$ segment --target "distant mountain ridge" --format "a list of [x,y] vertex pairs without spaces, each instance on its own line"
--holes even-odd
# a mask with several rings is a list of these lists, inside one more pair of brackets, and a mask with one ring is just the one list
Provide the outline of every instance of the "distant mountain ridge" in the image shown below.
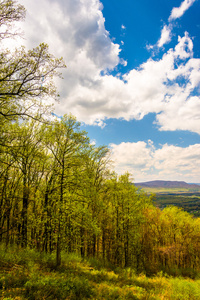
[[157,180],[153,181],[143,182],[135,183],[135,186],[142,187],[159,188],[178,188],[195,189],[200,189],[200,186],[197,184],[190,184],[183,181],[168,181],[160,180]]

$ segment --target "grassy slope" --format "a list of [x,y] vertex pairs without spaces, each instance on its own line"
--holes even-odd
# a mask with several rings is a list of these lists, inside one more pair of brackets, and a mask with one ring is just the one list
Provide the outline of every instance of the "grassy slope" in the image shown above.
[[56,270],[54,267],[54,256],[42,255],[32,250],[25,251],[13,249],[6,250],[1,247],[0,252],[0,299],[8,300],[11,299],[53,299],[51,300],[60,299],[111,299],[175,299],[184,300],[200,299],[200,280],[166,277],[160,274],[156,277],[148,278],[142,274],[138,276],[130,269],[117,269],[103,267],[101,263],[97,260],[89,261],[82,261],[80,257],[73,255],[63,255],[63,266]]
[[[195,193],[196,191],[189,189],[181,187],[173,188],[156,187],[142,187],[142,191],[143,190],[147,193],[153,193],[157,194],[158,193],[163,194],[178,193],[178,194],[181,193],[193,193],[191,192]],[[198,192],[200,192],[199,190]]]

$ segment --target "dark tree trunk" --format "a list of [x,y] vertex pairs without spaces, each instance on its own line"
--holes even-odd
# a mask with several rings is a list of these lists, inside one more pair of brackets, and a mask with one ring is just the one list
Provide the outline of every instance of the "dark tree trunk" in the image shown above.
[[22,217],[22,226],[21,231],[22,239],[21,246],[25,248],[27,247],[27,232],[28,221],[27,217],[28,209],[28,194],[27,181],[26,174],[24,174],[23,183],[23,205],[21,217]]

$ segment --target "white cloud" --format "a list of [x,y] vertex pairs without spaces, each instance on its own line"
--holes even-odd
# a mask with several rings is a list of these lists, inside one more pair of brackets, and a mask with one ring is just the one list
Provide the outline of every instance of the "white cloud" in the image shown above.
[[179,35],[178,39],[178,43],[175,48],[176,55],[181,59],[186,59],[193,56],[193,43],[189,36],[187,32],[185,32],[185,35],[182,39]]
[[178,19],[176,18],[180,18],[192,5],[196,0],[185,0],[181,3],[180,7],[174,7],[172,10],[170,17],[168,18],[169,24],[170,25],[164,25],[164,26],[161,32],[161,36],[156,45],[146,47],[150,50],[155,48],[155,46],[156,46],[160,48],[164,46],[166,44],[170,42],[172,37],[173,23],[172,21]]
[[169,43],[171,40],[171,26],[169,26],[165,25],[163,28],[161,33],[161,37],[157,44],[159,46],[157,47],[161,47],[165,44]]
[[109,33],[105,28],[104,24],[105,20],[101,12],[102,6],[98,0],[87,0],[83,1],[79,0],[58,1],[38,0],[28,2],[24,0],[21,0],[27,10],[27,14],[26,23],[24,27],[25,32],[28,37],[27,42],[28,46],[36,45],[42,41],[47,42],[50,46],[51,50],[57,55],[64,55],[69,67],[70,65],[71,59],[77,60],[77,66],[80,59],[84,59],[99,70],[106,69],[112,69],[119,63],[119,59],[118,55],[120,51],[118,44],[114,44],[109,37]]
[[170,23],[172,20],[176,20],[176,19],[181,17],[192,5],[196,0],[185,0],[181,3],[180,7],[175,7],[173,8],[170,16],[169,19]]
[[96,144],[96,140],[94,139],[90,141],[90,145],[91,145],[95,146]]
[[[145,115],[152,112],[157,114],[157,122],[163,130],[175,130],[180,129],[193,131],[200,134],[200,118],[198,114],[200,102],[200,97],[193,94],[195,90],[200,87],[200,59],[193,58],[193,44],[187,32],[183,37],[179,37],[176,47],[170,50],[159,60],[150,59],[144,63],[137,69],[133,69],[122,77],[109,75],[109,70],[115,69],[120,63],[126,66],[127,62],[119,59],[120,46],[113,42],[105,28],[105,22],[102,12],[102,4],[97,0],[70,0],[66,1],[60,0],[40,0],[31,1],[21,0],[27,10],[27,16],[24,28],[27,38],[26,43],[30,49],[44,41],[50,45],[50,51],[59,57],[63,56],[68,67],[63,73],[64,80],[57,80],[56,84],[61,95],[60,103],[56,105],[56,113],[60,115],[71,112],[80,120],[88,124],[96,124],[103,127],[105,118],[141,119]],[[163,30],[160,45],[164,44],[170,37],[170,27],[166,26]],[[186,82],[183,86],[182,81]]]
[[136,143],[122,143],[118,145],[114,144],[110,145],[112,152],[112,160],[116,171],[121,174],[127,171],[133,175],[135,183],[136,182],[160,179],[167,180],[183,180],[187,182],[199,182],[200,156],[200,144],[192,145],[186,148],[185,148],[164,144],[161,149],[155,149],[152,141],[149,141],[148,144],[140,141]]

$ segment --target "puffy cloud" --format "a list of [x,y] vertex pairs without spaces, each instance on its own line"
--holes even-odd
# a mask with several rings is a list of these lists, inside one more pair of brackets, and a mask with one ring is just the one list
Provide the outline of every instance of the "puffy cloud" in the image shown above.
[[157,42],[158,47],[162,47],[165,44],[171,41],[171,28],[172,30],[171,26],[169,26],[165,25],[162,30],[161,33],[161,37],[158,42],[158,44]]
[[28,38],[25,43],[30,47],[36,45],[42,41],[47,42],[50,46],[51,51],[57,56],[63,56],[65,59],[69,70],[66,76],[68,77],[69,72],[74,74],[73,78],[78,75],[78,77],[84,78],[88,71],[92,72],[93,75],[107,69],[112,69],[120,63],[119,56],[120,49],[118,44],[114,44],[109,37],[109,33],[105,28],[104,24],[105,20],[102,14],[102,4],[97,0],[88,0],[84,1],[78,0],[59,1],[37,0],[28,2],[24,0],[21,0],[27,10],[27,16],[24,28],[25,33]]
[[199,182],[200,154],[200,144],[191,145],[187,148],[183,148],[171,145],[165,144],[159,149],[155,149],[151,140],[147,143],[140,141],[136,143],[122,143],[118,145],[115,144],[111,144],[112,155],[112,159],[115,170],[120,174],[121,174],[127,171],[133,175],[135,183],[136,182],[160,179],[167,180],[184,180],[187,182]]
[[[159,48],[168,43],[171,41],[173,25],[173,22],[171,21],[178,19],[176,18],[180,18],[192,5],[196,0],[185,0],[181,3],[180,7],[174,7],[172,10],[170,17],[168,18],[169,24],[170,25],[164,25],[164,26],[161,32],[161,36],[156,45],[157,46],[159,47]],[[155,46],[148,46],[150,51],[151,47],[153,49]]]
[[[138,68],[132,70],[123,76],[112,76],[109,71],[115,69],[120,63],[126,66],[126,62],[119,59],[120,46],[114,43],[105,27],[105,20],[102,13],[102,6],[99,0],[55,0],[41,0],[29,1],[21,0],[27,10],[27,16],[24,28],[27,37],[26,44],[30,48],[45,40],[50,46],[50,51],[59,57],[63,56],[68,67],[63,73],[64,80],[59,79],[56,83],[61,96],[60,103],[56,104],[56,114],[61,115],[70,112],[80,120],[88,124],[96,124],[103,127],[105,118],[141,119],[145,115],[152,112],[157,113],[157,122],[162,130],[175,130],[180,129],[189,130],[200,133],[200,119],[198,114],[200,99],[195,92],[200,85],[200,59],[193,58],[193,43],[186,32],[183,37],[179,37],[176,47],[170,50],[159,60],[149,59]],[[170,27],[166,26],[163,30],[160,42],[160,47],[170,38]]]
[[178,39],[178,43],[175,48],[175,52],[178,58],[179,57],[181,59],[186,59],[193,56],[193,43],[191,39],[189,37],[187,32],[185,32],[185,35],[182,39],[179,35]]
[[196,132],[200,134],[200,130],[198,128],[200,124],[199,119],[200,121],[200,102],[198,97],[191,97],[185,103],[184,99],[184,93],[183,95],[183,99],[184,100],[180,101],[174,97],[168,106],[166,110],[157,116],[157,123],[161,126],[161,130],[168,130],[173,131],[176,127],[176,130],[188,130],[189,127],[191,131]]
[[170,23],[171,21],[181,17],[192,5],[196,0],[185,0],[181,3],[180,7],[174,7],[172,10],[170,17],[169,18]]
[[[68,99],[73,105],[72,112],[85,122],[91,124],[95,123],[104,124],[99,120],[104,120],[105,117],[110,118],[122,118],[129,120],[133,118],[140,119],[145,115],[151,112],[157,113],[157,123],[161,126],[161,130],[175,130],[180,129],[185,130],[189,130],[200,133],[200,120],[199,113],[200,98],[192,95],[194,91],[200,84],[200,60],[192,58],[192,42],[186,33],[183,38],[179,38],[179,42],[175,48],[168,51],[161,60],[155,61],[151,59],[141,65],[139,69],[135,69],[124,75],[122,79],[108,75],[96,77],[96,81],[92,84],[88,85],[77,86],[70,95]],[[178,67],[174,66],[181,61]]]
[[[111,70],[121,63],[126,66],[126,61],[119,59],[120,46],[112,42],[108,32],[105,28],[104,24],[105,20],[102,13],[102,4],[97,0],[88,0],[84,1],[78,0],[59,1],[37,0],[28,2],[24,0],[20,0],[24,4],[27,10],[27,14],[26,23],[22,25],[28,39],[24,41],[29,48],[36,46],[41,42],[48,42],[50,49],[57,57],[63,56],[68,68],[63,71],[64,80],[58,80],[56,84],[61,95],[61,99],[60,104],[56,104],[56,113],[61,114],[71,112],[76,115],[79,119],[91,123],[98,122],[98,119],[104,117],[104,113],[101,109],[104,105],[104,100],[102,104],[100,99],[95,100],[101,87],[102,81],[105,77],[100,76],[101,72],[107,73],[107,70]],[[91,106],[88,112],[88,107],[91,101]]]

